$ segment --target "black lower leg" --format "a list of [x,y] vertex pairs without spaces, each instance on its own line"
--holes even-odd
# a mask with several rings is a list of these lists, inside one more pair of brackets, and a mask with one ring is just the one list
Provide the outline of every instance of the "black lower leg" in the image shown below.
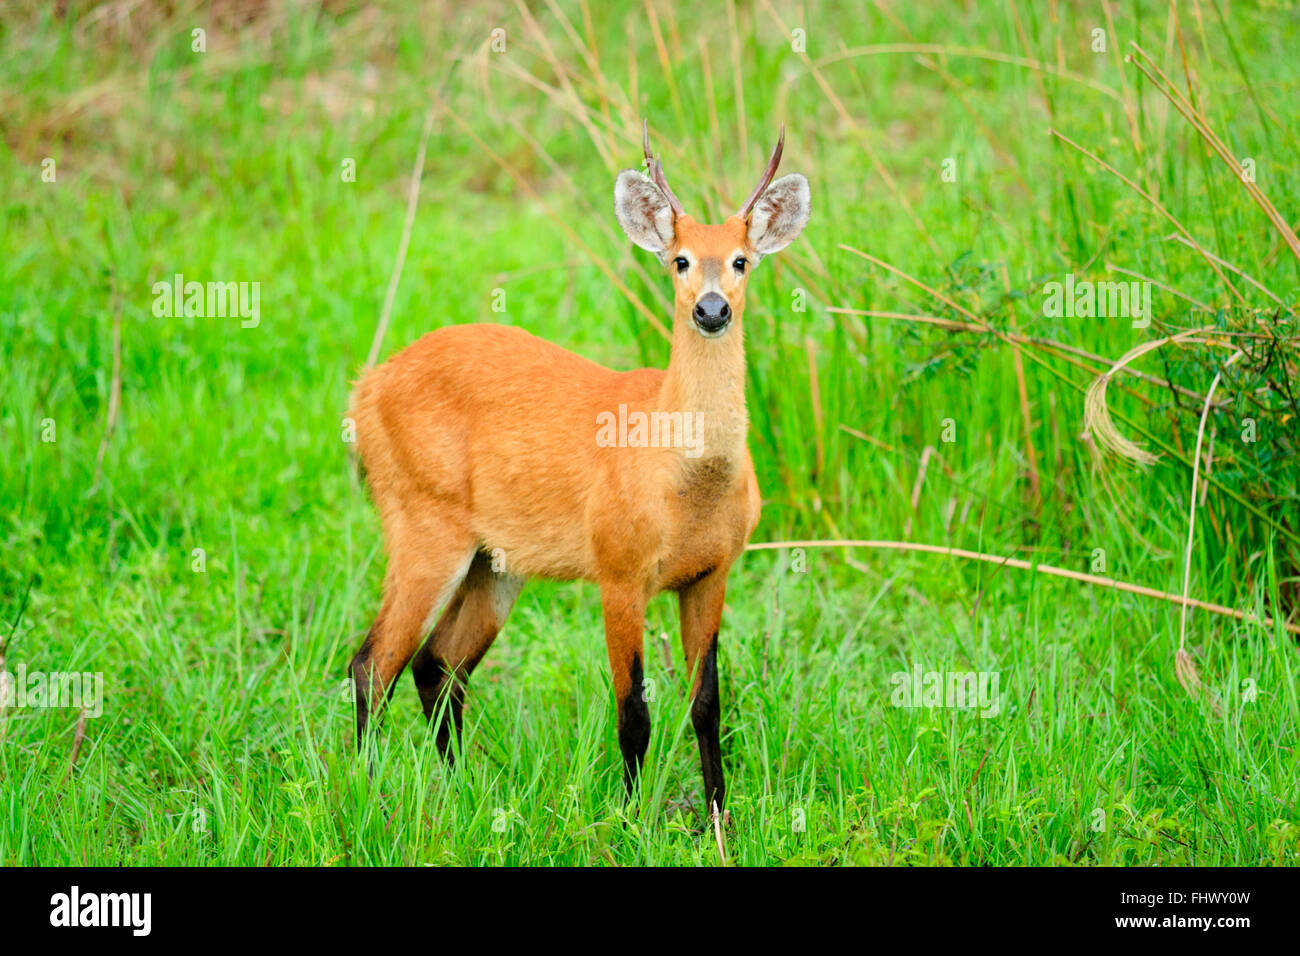
[[450,739],[453,728],[459,740],[463,722],[464,681],[441,660],[425,649],[417,655],[412,665],[412,671],[426,719],[432,723],[436,721],[435,729],[436,741],[440,754],[449,761],[454,761],[454,752],[450,745]]
[[626,697],[618,703],[618,737],[624,763],[624,778],[628,796],[632,793],[650,739],[650,720],[648,707],[644,698],[642,661],[638,653],[633,659],[630,669],[630,688]]
[[691,708],[692,722],[697,735],[702,766],[706,810],[711,813],[715,806],[721,812],[725,799],[725,785],[723,775],[719,735],[720,723],[720,706],[716,657],[716,633],[701,659],[698,690]]
[[351,662],[349,669],[353,684],[353,692],[356,714],[356,730],[358,751],[362,746],[370,715],[370,700],[372,681],[371,670],[372,666],[371,659],[373,640],[373,628]]
[[367,728],[373,716],[377,719],[378,713],[392,697],[395,687],[393,682],[385,683],[382,678],[376,679],[377,664],[374,659],[375,637],[380,624],[373,625],[365,640],[350,664],[350,671],[353,682],[358,750],[362,747]]

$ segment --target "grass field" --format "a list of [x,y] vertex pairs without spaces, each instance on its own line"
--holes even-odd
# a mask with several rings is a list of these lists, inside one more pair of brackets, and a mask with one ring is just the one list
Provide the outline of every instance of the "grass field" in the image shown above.
[[[814,212],[804,237],[757,268],[746,313],[751,447],[765,506],[754,541],[869,539],[956,546],[1180,593],[1199,405],[1179,411],[1164,387],[1120,375],[1109,390],[1117,427],[1164,455],[1145,470],[1097,456],[1083,434],[1084,391],[1112,360],[1164,330],[1199,326],[1184,296],[1216,308],[1243,304],[1154,204],[1258,286],[1225,269],[1250,307],[1297,302],[1300,264],[1230,169],[1126,57],[1135,41],[1196,102],[1289,222],[1299,201],[1295,5],[1198,0],[1188,3],[1064,2],[694,5],[478,4],[183,2],[114,2],[0,8],[0,617],[5,670],[102,673],[103,714],[80,722],[75,706],[0,710],[0,863],[8,865],[719,864],[718,839],[705,821],[674,600],[652,602],[646,658],[654,729],[640,796],[626,807],[596,588],[533,581],[469,688],[463,760],[442,767],[406,675],[385,718],[372,775],[354,753],[346,667],[377,611],[384,561],[378,520],[351,467],[343,414],[375,334],[398,250],[426,111],[434,104],[418,206],[381,356],[449,322],[509,322],[614,368],[666,365],[671,282],[618,232],[610,199],[617,170],[637,164],[643,115],[685,207],[715,222],[749,191],[781,121],[788,131],[783,169],[810,177]],[[1288,865],[1300,862],[1299,656],[1283,599],[1299,526],[1240,495],[1231,458],[1270,455],[1270,442],[1240,443],[1240,408],[1211,415],[1216,450],[1191,554],[1190,594],[1251,618],[1192,612],[1185,641],[1204,687],[1190,694],[1175,676],[1180,606],[1169,601],[943,555],[827,547],[752,551],[733,570],[720,647],[731,864]],[[1044,282],[1129,280],[1108,265],[1153,279],[1155,323],[1044,316]],[[185,279],[260,282],[260,320],[156,316],[153,284]],[[999,711],[894,707],[894,673],[994,673]],[[968,321],[968,311],[1000,333],[960,332],[907,317]],[[1162,379],[1172,345],[1132,366]],[[1144,196],[1049,129],[1128,176]],[[1078,351],[1007,344],[1014,334]]]

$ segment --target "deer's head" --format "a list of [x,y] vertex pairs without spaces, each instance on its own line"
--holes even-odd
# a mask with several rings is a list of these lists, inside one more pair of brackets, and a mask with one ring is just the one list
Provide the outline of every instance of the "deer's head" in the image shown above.
[[810,213],[810,189],[805,177],[794,172],[773,181],[783,150],[784,128],[759,184],[735,214],[717,226],[699,223],[686,214],[667,182],[661,163],[650,152],[647,126],[643,128],[643,145],[648,173],[628,168],[619,173],[615,186],[615,211],[622,229],[635,244],[655,254],[674,277],[676,323],[688,322],[704,338],[719,338],[740,320],[749,272],[766,255],[777,252],[794,240],[805,227]]

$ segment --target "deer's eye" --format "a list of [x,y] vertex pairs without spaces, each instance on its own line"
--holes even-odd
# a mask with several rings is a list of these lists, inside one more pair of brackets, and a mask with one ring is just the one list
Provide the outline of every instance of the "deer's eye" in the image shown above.
[[673,260],[679,274],[685,273],[689,266],[689,261],[684,257],[679,256]]
[[737,272],[743,274],[747,264],[747,260],[743,257],[738,257],[733,261],[733,266]]

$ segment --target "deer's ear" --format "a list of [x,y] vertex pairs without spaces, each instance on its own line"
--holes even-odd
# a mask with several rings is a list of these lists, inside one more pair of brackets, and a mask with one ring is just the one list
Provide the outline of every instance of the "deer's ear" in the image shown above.
[[616,216],[624,232],[637,246],[654,253],[662,259],[674,240],[674,216],[667,198],[650,179],[638,170],[624,169],[617,177],[614,194]]
[[808,222],[810,214],[810,191],[808,182],[803,175],[795,173],[780,177],[768,187],[754,205],[749,221],[748,232],[749,245],[761,256],[777,252],[784,248],[800,234]]

